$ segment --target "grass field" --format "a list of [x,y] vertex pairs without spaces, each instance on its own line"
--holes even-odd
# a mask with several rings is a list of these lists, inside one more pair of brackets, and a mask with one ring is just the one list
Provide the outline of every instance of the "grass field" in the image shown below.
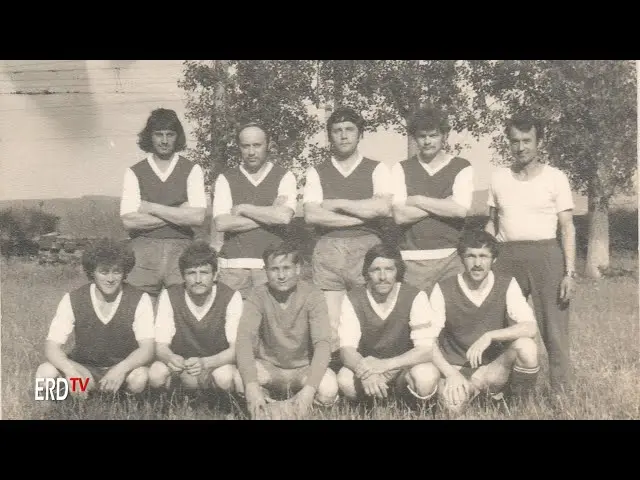
[[[575,393],[551,404],[545,396],[548,374],[545,351],[541,346],[541,371],[534,401],[494,405],[478,402],[458,419],[640,419],[640,332],[638,298],[638,260],[636,250],[613,253],[610,275],[598,281],[579,278],[571,322],[571,349],[577,380]],[[179,393],[167,394],[145,393],[139,398],[92,398],[82,404],[69,400],[54,404],[34,401],[34,376],[36,367],[43,359],[42,347],[51,318],[62,295],[85,281],[81,267],[66,266],[46,267],[16,259],[2,260],[1,268],[2,308],[2,419],[242,419],[244,415],[237,405],[227,399],[219,402],[206,397],[188,397]],[[348,405],[342,400],[331,409],[313,411],[311,419],[451,419],[442,411],[412,411],[397,405],[375,405],[365,410]]]

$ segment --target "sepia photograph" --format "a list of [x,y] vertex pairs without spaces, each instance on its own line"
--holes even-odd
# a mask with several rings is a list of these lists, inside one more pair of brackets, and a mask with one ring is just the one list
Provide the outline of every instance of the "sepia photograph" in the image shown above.
[[631,60],[0,60],[0,419],[19,420],[640,420],[640,337],[638,247],[637,61]]

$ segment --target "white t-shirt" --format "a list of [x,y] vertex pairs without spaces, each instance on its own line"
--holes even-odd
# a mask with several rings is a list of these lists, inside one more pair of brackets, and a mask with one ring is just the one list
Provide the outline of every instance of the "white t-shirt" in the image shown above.
[[558,213],[575,208],[568,178],[565,173],[554,167],[544,164],[541,172],[535,177],[528,180],[517,180],[509,167],[503,167],[494,172],[491,179],[487,204],[497,209],[499,222],[498,231],[496,237],[500,242],[530,240],[543,240],[556,238],[558,219]]

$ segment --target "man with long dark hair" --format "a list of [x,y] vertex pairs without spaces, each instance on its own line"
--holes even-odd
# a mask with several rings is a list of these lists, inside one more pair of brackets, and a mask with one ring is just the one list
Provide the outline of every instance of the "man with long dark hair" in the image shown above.
[[207,205],[203,172],[199,166],[178,153],[186,149],[186,137],[184,129],[175,111],[161,108],[151,112],[144,128],[139,134],[138,144],[141,150],[147,153],[147,157],[126,170],[123,187],[120,211],[121,219],[131,238],[131,244],[136,257],[136,265],[128,278],[129,283],[146,291],[155,299],[163,287],[183,283],[178,264],[178,259],[183,250],[194,240],[194,227],[203,226]]

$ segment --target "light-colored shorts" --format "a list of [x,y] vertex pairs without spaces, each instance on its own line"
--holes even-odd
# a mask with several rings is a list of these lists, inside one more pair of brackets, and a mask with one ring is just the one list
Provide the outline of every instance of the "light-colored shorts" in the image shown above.
[[362,272],[365,254],[372,247],[381,243],[380,238],[374,234],[355,237],[323,237],[319,239],[314,249],[312,257],[312,269],[313,283],[323,290],[338,291],[345,291],[357,286],[366,284]]
[[406,268],[405,281],[430,295],[435,284],[445,279],[463,272],[464,266],[457,252],[449,256],[441,259],[419,260],[405,260]]
[[143,237],[137,237],[131,240],[130,245],[135,255],[136,262],[134,268],[126,278],[127,283],[144,291],[155,297],[161,292],[161,288],[183,283],[183,279],[179,267],[179,257],[187,247],[191,244],[191,240],[181,239],[158,239]]
[[246,299],[252,288],[267,283],[267,276],[265,270],[261,268],[221,268],[219,274],[219,281],[225,284],[234,290],[240,291],[242,298]]

